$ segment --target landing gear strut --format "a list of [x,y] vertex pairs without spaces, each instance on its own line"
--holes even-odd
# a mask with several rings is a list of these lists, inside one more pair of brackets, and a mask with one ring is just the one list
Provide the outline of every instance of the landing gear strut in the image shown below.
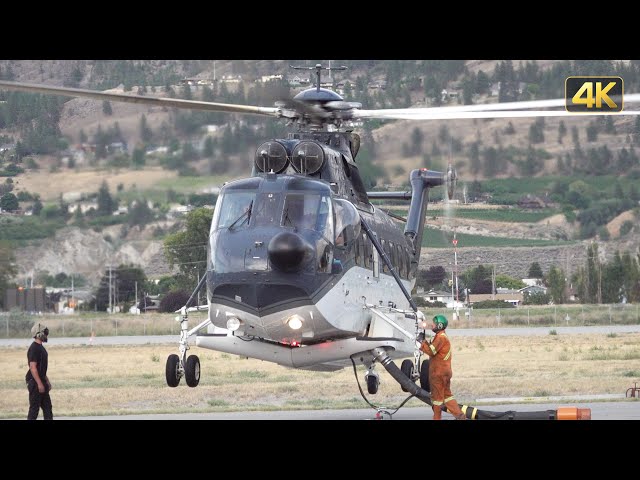
[[379,384],[380,384],[379,375],[374,369],[374,364],[372,363],[365,374],[365,380],[367,385],[367,389],[369,394],[375,394],[378,392]]
[[207,275],[204,275],[198,285],[185,305],[179,310],[180,314],[176,319],[180,324],[181,328],[179,346],[179,355],[173,354],[168,356],[166,364],[166,381],[168,386],[177,388],[183,375],[189,387],[195,387],[199,384],[201,371],[199,358],[195,355],[186,356],[189,348],[188,342],[188,338],[202,328],[210,323],[209,318],[190,330],[188,328],[188,306],[206,281]]

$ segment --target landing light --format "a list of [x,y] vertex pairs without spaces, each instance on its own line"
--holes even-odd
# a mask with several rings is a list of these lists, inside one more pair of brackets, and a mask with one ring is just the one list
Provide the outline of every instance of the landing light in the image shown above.
[[293,330],[299,330],[302,326],[303,322],[303,318],[300,316],[296,314],[295,314],[290,317],[289,318],[287,322],[288,326]]
[[240,319],[234,316],[232,316],[228,318],[227,323],[227,329],[231,331],[235,331],[239,329],[242,322]]

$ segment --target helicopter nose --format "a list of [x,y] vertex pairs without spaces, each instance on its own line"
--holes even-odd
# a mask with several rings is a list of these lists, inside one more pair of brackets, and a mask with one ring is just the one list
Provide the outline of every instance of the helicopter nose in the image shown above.
[[268,247],[268,254],[271,264],[283,272],[294,272],[299,270],[313,255],[313,247],[301,237],[295,233],[291,232],[280,232],[270,240]]

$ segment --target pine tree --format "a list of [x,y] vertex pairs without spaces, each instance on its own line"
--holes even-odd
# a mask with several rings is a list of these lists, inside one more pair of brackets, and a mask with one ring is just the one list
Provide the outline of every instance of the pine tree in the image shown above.
[[109,192],[109,188],[106,182],[107,181],[103,181],[100,188],[98,192],[97,201],[98,208],[97,209],[97,214],[100,216],[110,216],[115,209],[116,205],[110,193]]
[[141,140],[146,143],[150,142],[153,136],[152,130],[150,128],[147,123],[146,116],[142,113],[140,121],[139,130]]

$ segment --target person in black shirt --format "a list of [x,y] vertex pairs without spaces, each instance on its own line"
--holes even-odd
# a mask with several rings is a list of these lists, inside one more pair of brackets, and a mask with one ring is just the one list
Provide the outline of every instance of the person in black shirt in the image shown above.
[[38,416],[40,408],[42,408],[45,421],[53,419],[51,399],[49,393],[52,387],[47,375],[48,361],[48,354],[42,343],[49,341],[48,340],[49,329],[42,325],[38,324],[31,329],[35,333],[34,340],[29,348],[27,353],[29,369],[25,377],[29,393],[29,403],[28,420],[36,420]]

